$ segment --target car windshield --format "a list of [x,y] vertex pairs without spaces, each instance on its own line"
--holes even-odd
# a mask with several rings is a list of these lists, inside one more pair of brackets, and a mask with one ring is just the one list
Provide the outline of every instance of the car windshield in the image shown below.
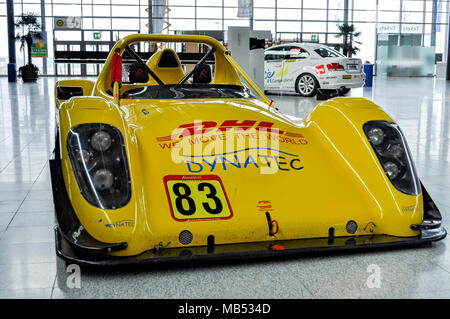
[[251,96],[247,88],[236,85],[214,84],[185,84],[181,85],[161,85],[147,86],[129,90],[122,95],[122,98],[129,99],[184,99],[217,98],[250,98]]
[[322,57],[325,58],[334,57],[332,58],[339,57],[344,57],[344,55],[343,55],[337,51],[330,48],[325,47],[321,47],[314,50],[314,51]]

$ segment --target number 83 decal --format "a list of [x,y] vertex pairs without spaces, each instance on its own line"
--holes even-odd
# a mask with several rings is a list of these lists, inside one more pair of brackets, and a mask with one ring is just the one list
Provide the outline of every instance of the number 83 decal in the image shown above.
[[168,175],[163,178],[171,212],[173,218],[178,221],[208,220],[215,219],[227,219],[232,217],[232,211],[224,188],[220,178],[215,175],[206,175],[202,176],[196,175]]

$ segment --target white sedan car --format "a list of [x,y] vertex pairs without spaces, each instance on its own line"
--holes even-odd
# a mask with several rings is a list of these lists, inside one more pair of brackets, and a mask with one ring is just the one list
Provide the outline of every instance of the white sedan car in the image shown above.
[[303,96],[310,97],[316,95],[317,89],[330,90],[328,89],[339,90],[340,95],[347,94],[351,88],[361,87],[365,79],[361,59],[355,58],[348,58],[337,51],[325,45],[309,43],[291,43],[272,47],[265,50],[265,91],[279,90],[286,91],[294,91]]

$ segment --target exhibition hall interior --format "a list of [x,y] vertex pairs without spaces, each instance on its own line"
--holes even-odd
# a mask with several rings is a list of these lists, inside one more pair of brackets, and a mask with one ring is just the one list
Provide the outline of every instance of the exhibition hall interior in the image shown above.
[[8,0],[0,2],[0,199],[0,299],[333,299],[450,298],[450,245],[446,230],[450,225],[450,65],[449,0]]

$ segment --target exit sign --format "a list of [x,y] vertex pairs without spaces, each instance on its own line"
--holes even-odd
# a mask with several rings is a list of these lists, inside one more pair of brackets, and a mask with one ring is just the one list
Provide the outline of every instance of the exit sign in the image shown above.
[[93,34],[93,38],[97,40],[101,39],[101,32],[94,32]]
[[313,34],[312,36],[311,34],[311,42],[319,42],[319,38],[317,34]]

